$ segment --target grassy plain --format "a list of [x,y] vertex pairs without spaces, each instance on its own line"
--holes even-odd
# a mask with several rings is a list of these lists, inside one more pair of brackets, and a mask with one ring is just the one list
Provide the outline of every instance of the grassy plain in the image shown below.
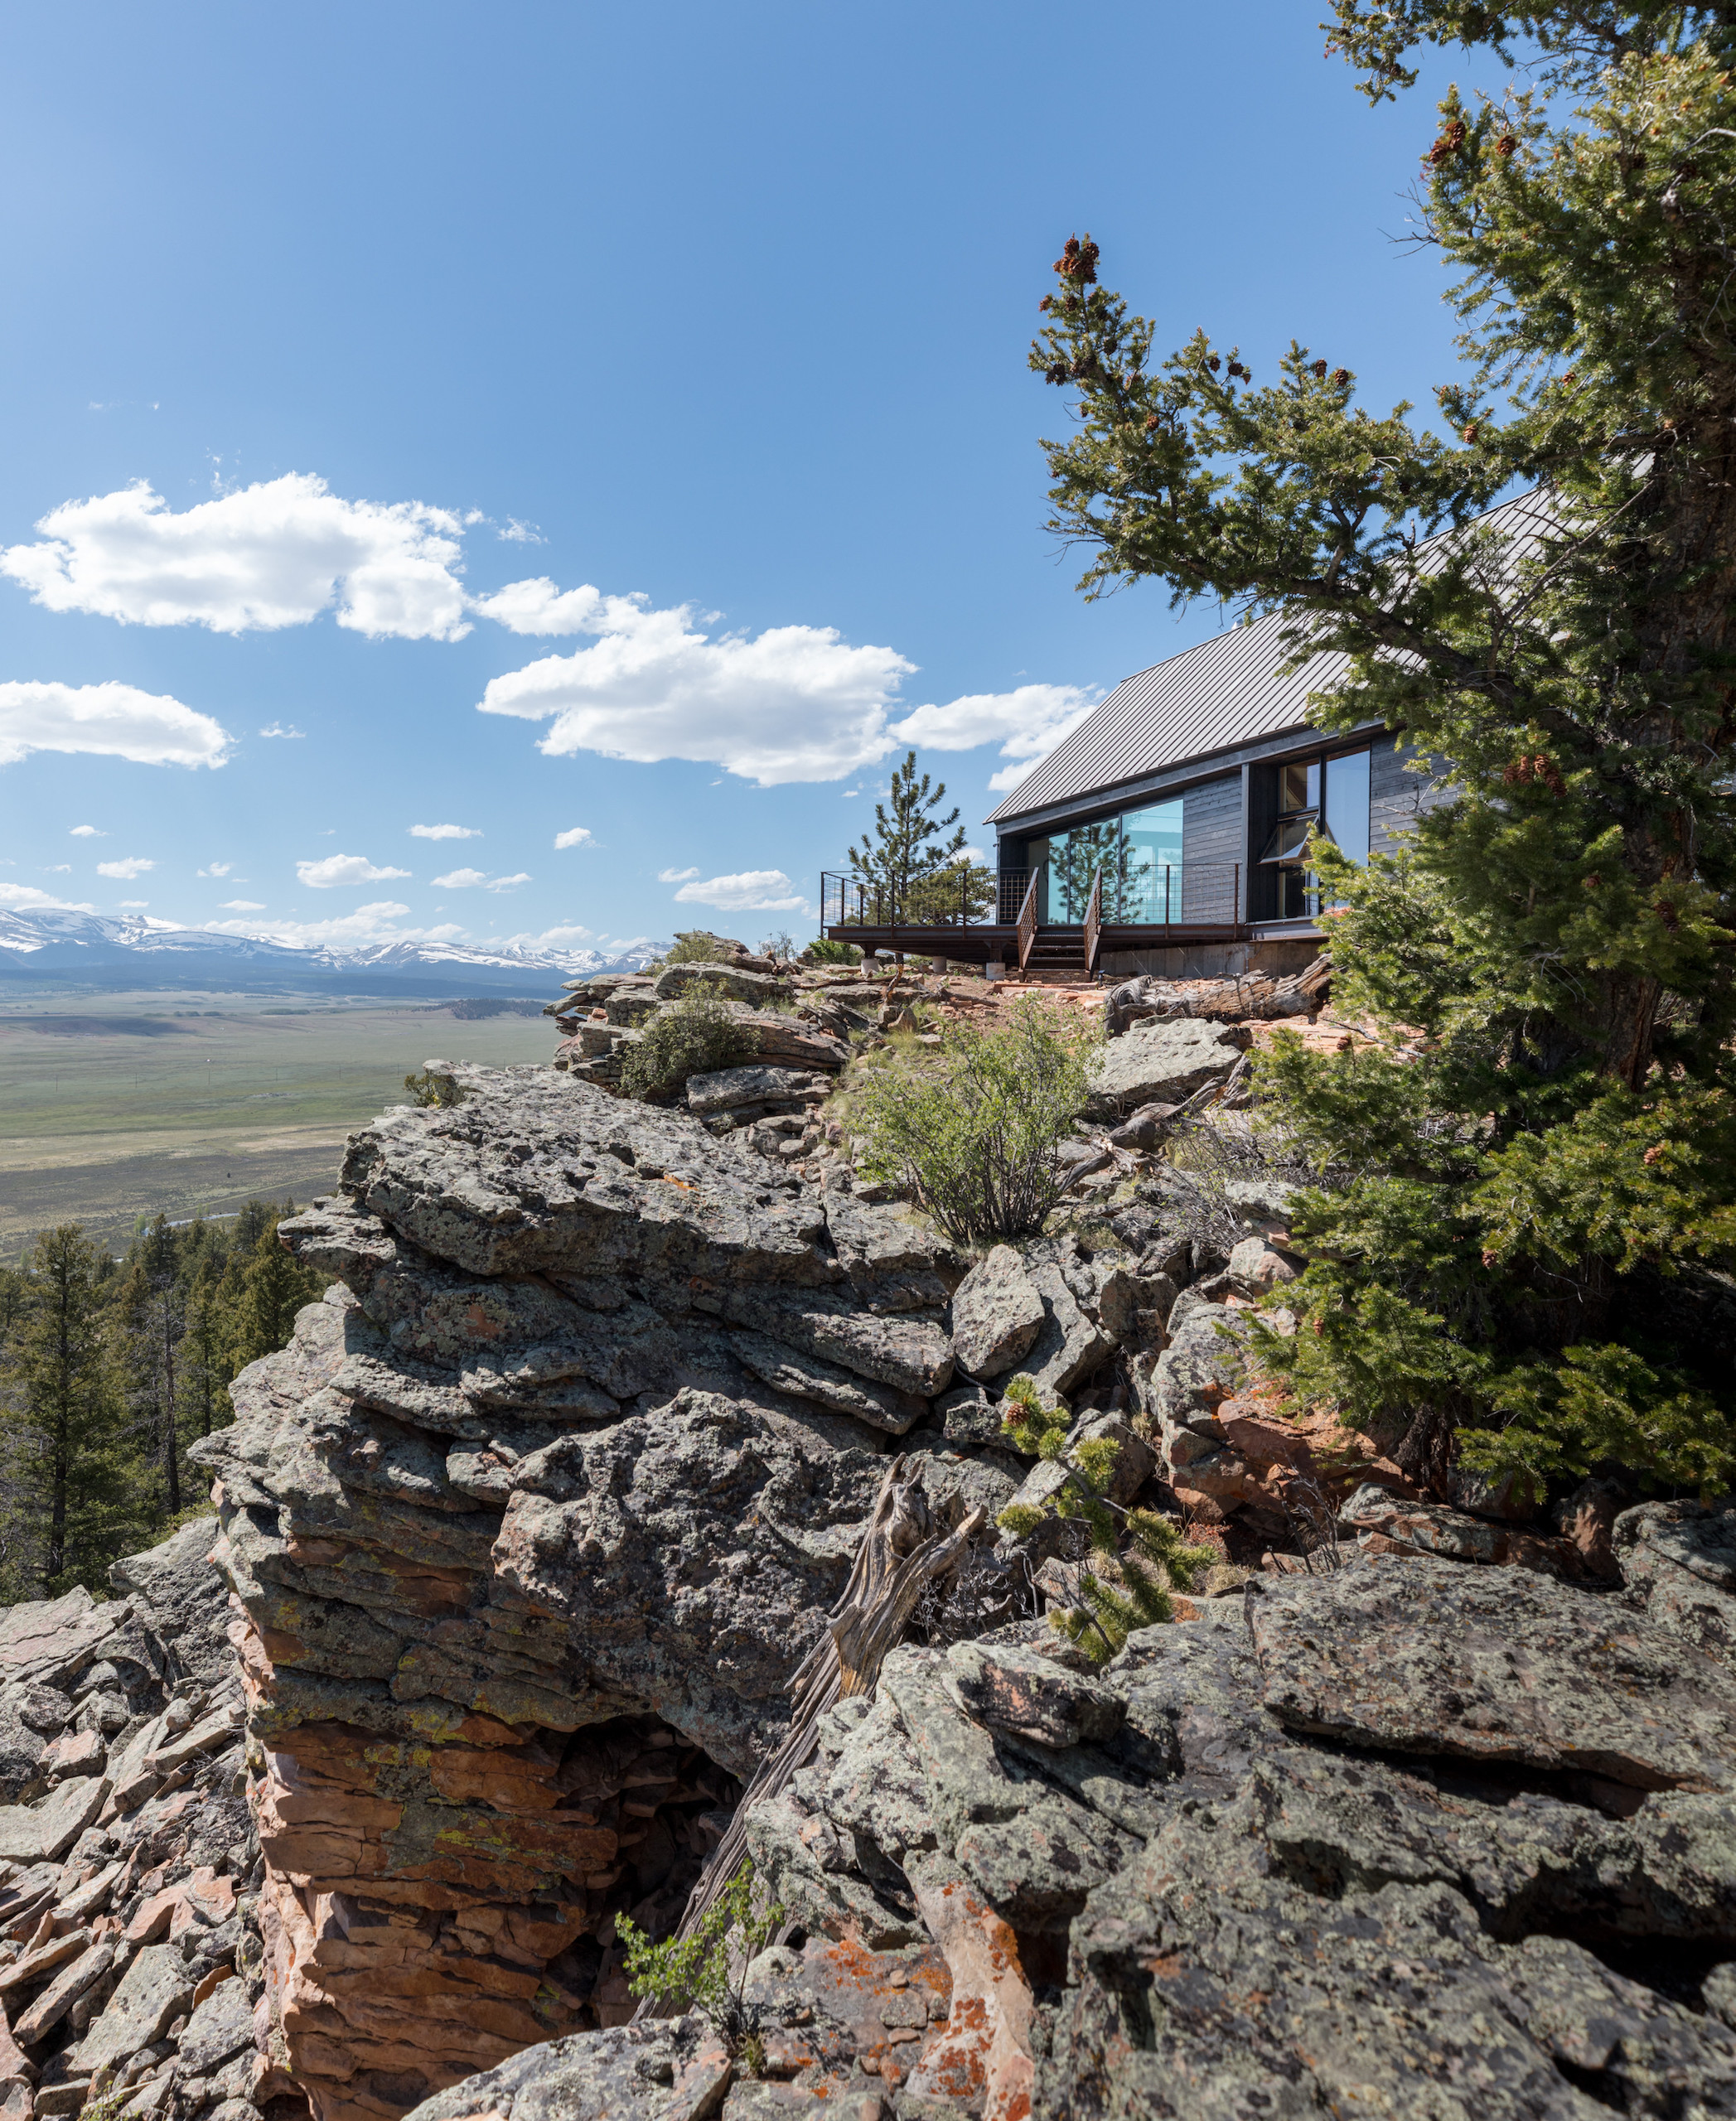
[[152,992],[89,996],[41,994],[0,1003],[0,1259],[12,1260],[41,1227],[74,1220],[121,1249],[139,1217],[164,1212],[172,1220],[233,1211],[251,1196],[305,1201],[334,1186],[346,1134],[388,1104],[404,1102],[403,1076],[432,1058],[504,1065],[548,1061],[559,1036],[547,1017],[502,1015],[473,1022],[455,1019],[449,1007],[420,1003],[343,1005],[297,999]]

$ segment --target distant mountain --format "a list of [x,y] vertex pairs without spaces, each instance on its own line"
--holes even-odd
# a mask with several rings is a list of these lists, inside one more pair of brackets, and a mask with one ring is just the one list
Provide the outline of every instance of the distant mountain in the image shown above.
[[543,954],[510,946],[478,946],[446,942],[397,942],[351,949],[301,948],[264,938],[186,928],[138,916],[110,916],[57,910],[0,912],[0,981],[70,982],[104,989],[159,988],[377,995],[384,998],[510,995],[551,998],[559,981],[605,970],[639,970],[668,946],[641,943],[617,958],[592,949]]

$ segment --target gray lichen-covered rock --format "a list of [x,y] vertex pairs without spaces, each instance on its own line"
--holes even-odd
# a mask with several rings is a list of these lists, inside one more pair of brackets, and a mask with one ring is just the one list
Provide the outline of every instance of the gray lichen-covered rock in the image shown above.
[[1653,1622],[1676,1633],[1726,1665],[1736,1665],[1736,1510],[1684,1500],[1648,1503],[1621,1514],[1615,1520],[1612,1541],[1625,1587]]
[[970,1270],[953,1296],[952,1328],[956,1360],[965,1374],[974,1378],[993,1378],[1017,1367],[1037,1341],[1047,1317],[1042,1297],[1027,1274],[1018,1254],[1010,1245],[998,1245]]
[[210,1556],[218,1527],[215,1515],[187,1524],[160,1544],[113,1564],[109,1577],[116,1593],[131,1595],[136,1613],[165,1648],[171,1679],[187,1679],[210,1688],[227,1677],[233,1668],[233,1654],[226,1635],[227,1613],[222,1580]]
[[412,2121],[473,2121],[498,2116],[501,2121],[699,2121],[718,2112],[734,2071],[709,2027],[696,2014],[572,2036],[527,2051],[420,2104],[412,2109]]
[[1090,1079],[1092,1110],[1105,1117],[1116,1117],[1153,1104],[1177,1104],[1209,1084],[1226,1080],[1240,1059],[1246,1043],[1246,1034],[1218,1023],[1184,1018],[1145,1022],[1106,1042],[1094,1056]]
[[1265,1705],[1288,1725],[1360,1745],[1587,1773],[1642,1790],[1728,1790],[1736,1786],[1736,1678],[1657,1625],[1527,1571],[1483,1569],[1429,1559],[1393,1558],[1376,1568],[1342,1569],[1322,1577],[1255,1580],[1246,1597]]

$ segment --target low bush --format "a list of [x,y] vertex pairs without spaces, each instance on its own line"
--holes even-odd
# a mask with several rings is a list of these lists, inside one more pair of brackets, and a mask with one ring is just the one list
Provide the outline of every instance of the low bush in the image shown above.
[[1037,1232],[1061,1198],[1067,1180],[1056,1152],[1087,1103],[1087,1070],[1097,1035],[1035,1000],[1008,1006],[994,1027],[956,1026],[934,1064],[883,1067],[868,1074],[855,1103],[868,1149],[863,1163],[869,1176],[901,1186],[956,1242],[969,1244],[1013,1239]]
[[853,965],[859,961],[862,954],[860,949],[854,945],[820,937],[810,942],[801,954],[803,961],[815,964]]
[[1173,1620],[1172,1592],[1191,1590],[1198,1573],[1221,1558],[1214,1548],[1188,1545],[1175,1521],[1152,1510],[1120,1509],[1107,1500],[1119,1447],[1110,1438],[1090,1439],[1067,1450],[1068,1421],[1064,1408],[1045,1409],[1034,1379],[1023,1373],[1009,1380],[1003,1398],[1003,1424],[1014,1448],[1066,1467],[1073,1478],[1042,1507],[1014,1504],[1003,1510],[996,1521],[1002,1529],[1023,1537],[1036,1529],[1047,1514],[1085,1524],[1102,1575],[1085,1566],[1079,1570],[1079,1606],[1052,1611],[1052,1625],[1099,1664],[1122,1649],[1131,1631]]
[[776,1935],[786,1912],[780,1903],[754,1912],[753,1865],[747,1863],[694,1925],[691,1935],[655,1944],[624,1915],[616,1916],[617,1930],[623,1945],[630,1991],[635,1997],[656,1998],[665,2004],[699,2009],[712,2022],[733,2053],[756,2075],[763,2060],[754,2012],[743,1998],[750,1964]]
[[687,963],[715,964],[725,961],[721,954],[725,948],[724,940],[703,930],[678,932],[671,946],[660,961],[663,967]]
[[622,1064],[621,1085],[626,1095],[641,1101],[655,1101],[675,1093],[692,1075],[714,1072],[752,1058],[758,1049],[757,1034],[734,1015],[723,998],[708,984],[697,988],[646,1023],[641,1039],[628,1048]]
[[450,1108],[459,1104],[465,1094],[452,1075],[425,1068],[418,1074],[408,1074],[404,1080],[404,1086],[414,1106],[428,1108]]

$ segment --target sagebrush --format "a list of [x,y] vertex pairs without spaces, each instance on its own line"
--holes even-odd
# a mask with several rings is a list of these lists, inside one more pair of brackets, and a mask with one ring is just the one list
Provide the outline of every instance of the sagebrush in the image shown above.
[[648,1022],[639,1040],[628,1047],[622,1065],[621,1085],[628,1097],[650,1101],[671,1094],[693,1075],[714,1072],[750,1059],[757,1050],[757,1033],[734,1015],[727,1002],[708,985],[701,985]]
[[868,1146],[863,1165],[870,1176],[903,1187],[955,1242],[974,1244],[1012,1239],[1037,1232],[1064,1191],[1068,1178],[1056,1153],[1087,1104],[1088,1070],[1097,1035],[1038,1001],[1008,1004],[993,1027],[955,1026],[935,1061],[877,1068],[866,1076],[856,1109]]

